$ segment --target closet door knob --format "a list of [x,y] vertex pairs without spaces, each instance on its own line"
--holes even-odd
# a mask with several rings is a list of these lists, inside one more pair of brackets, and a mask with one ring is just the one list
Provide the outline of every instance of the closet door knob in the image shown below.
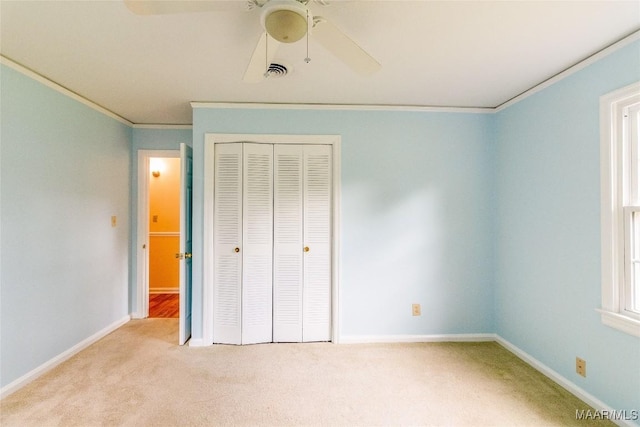
[[308,246],[305,246],[304,248],[304,252],[309,252],[309,250],[310,250]]
[[237,246],[234,250],[234,252],[239,253],[240,252],[240,248],[238,247]]

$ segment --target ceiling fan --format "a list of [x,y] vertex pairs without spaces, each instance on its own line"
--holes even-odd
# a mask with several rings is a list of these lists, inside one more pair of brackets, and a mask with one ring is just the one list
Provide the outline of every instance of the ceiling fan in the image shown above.
[[[308,6],[309,0],[275,0],[187,1],[124,0],[125,4],[133,13],[141,15],[151,15],[222,10],[246,10],[261,9],[260,24],[264,30],[254,50],[243,78],[246,83],[257,83],[267,78],[269,68],[281,43],[295,43],[307,36],[316,41],[357,73],[364,75],[371,75],[382,67],[377,61],[337,27],[322,17],[313,15]],[[325,0],[314,0],[319,4],[326,5]],[[305,61],[309,61],[308,56]]]

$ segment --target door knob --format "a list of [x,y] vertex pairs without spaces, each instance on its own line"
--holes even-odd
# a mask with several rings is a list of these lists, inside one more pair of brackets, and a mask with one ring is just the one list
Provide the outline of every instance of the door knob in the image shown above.
[[192,257],[192,253],[187,253],[189,252],[185,253],[184,257],[188,259],[191,259]]
[[175,256],[176,259],[184,259],[184,254],[180,253],[176,253]]
[[240,248],[238,247],[237,246],[234,250],[234,252],[238,253],[239,251],[240,253]]
[[310,250],[308,246],[305,246],[304,248],[304,252],[309,252],[309,250]]

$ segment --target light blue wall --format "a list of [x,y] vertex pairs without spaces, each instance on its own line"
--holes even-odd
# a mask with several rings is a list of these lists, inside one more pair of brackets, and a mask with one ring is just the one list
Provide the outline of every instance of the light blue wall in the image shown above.
[[[127,315],[129,254],[129,172],[131,128],[4,66],[0,66],[1,104],[1,253],[0,320],[1,326],[0,385],[6,385]],[[110,217],[117,215],[117,226],[112,229]]]
[[[194,301],[202,300],[202,254],[203,152],[205,133],[306,134],[337,134],[342,136],[341,237],[341,335],[429,334],[482,333],[493,332],[492,247],[491,161],[493,132],[491,115],[418,112],[245,109],[198,109],[194,109]],[[201,337],[202,307],[198,304],[194,309],[193,336]],[[422,303],[422,317],[411,317],[411,303]]]
[[[600,259],[600,175],[599,96],[640,80],[640,42],[635,42],[540,92],[500,112],[496,117],[497,150],[496,155],[497,224],[496,247],[496,321],[497,333],[582,388],[616,409],[640,409],[640,339],[602,325],[596,309],[601,306]],[[587,378],[575,374],[575,356],[587,360]]]
[[[191,147],[192,129],[142,128],[133,128],[131,151],[131,223],[135,225],[137,220],[138,210],[138,150],[173,150],[179,153],[180,143],[185,143]],[[131,285],[129,299],[129,311],[134,314],[138,303],[137,298],[137,253],[136,248],[143,243],[138,241],[136,228],[133,227],[131,237],[131,268],[129,274],[129,278]]]

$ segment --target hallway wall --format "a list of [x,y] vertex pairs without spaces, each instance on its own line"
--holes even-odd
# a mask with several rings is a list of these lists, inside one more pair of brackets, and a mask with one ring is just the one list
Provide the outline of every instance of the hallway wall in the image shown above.
[[151,158],[152,170],[155,161],[159,164],[161,171],[158,177],[150,176],[149,181],[149,293],[179,292],[179,261],[175,256],[179,251],[180,180],[180,158]]

